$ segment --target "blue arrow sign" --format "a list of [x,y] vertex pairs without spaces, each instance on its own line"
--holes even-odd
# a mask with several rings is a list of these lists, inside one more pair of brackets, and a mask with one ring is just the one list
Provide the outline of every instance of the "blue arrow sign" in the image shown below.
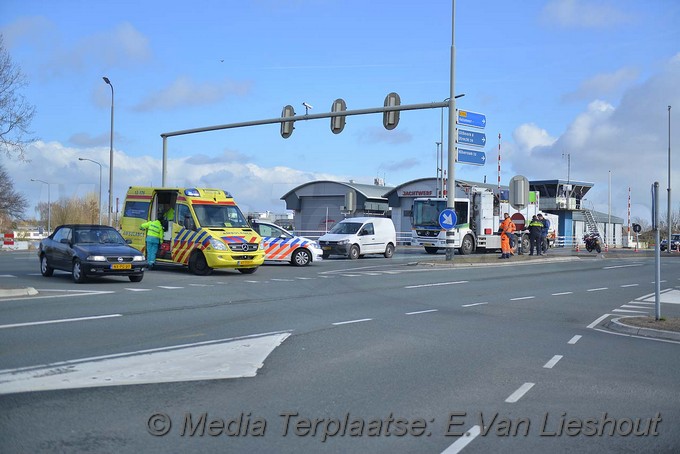
[[458,148],[458,150],[456,162],[469,164],[476,165],[484,165],[486,160],[486,155],[484,151],[471,150]]
[[484,114],[461,110],[458,110],[457,118],[456,122],[461,125],[464,125],[483,129],[486,125],[486,117]]
[[486,137],[485,133],[481,132],[471,131],[460,129],[458,129],[458,142],[463,143],[468,145],[484,147],[486,143]]
[[455,211],[452,209],[449,208],[442,210],[439,216],[439,224],[442,229],[448,230],[453,229],[457,222],[457,217]]

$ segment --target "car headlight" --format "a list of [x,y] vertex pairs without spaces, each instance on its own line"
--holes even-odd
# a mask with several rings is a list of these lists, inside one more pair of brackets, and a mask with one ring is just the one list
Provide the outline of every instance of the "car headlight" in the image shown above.
[[209,241],[213,249],[218,250],[226,250],[227,248],[225,244],[225,243],[220,240],[214,238],[210,238]]
[[102,256],[101,256],[92,255],[87,257],[87,261],[91,261],[100,262],[106,261],[106,257]]
[[312,245],[313,248],[320,249],[321,247],[319,243],[317,242],[313,242]]
[[261,240],[259,244],[259,250],[264,250],[264,240]]
[[343,240],[341,240],[336,243],[339,245],[345,245],[349,243],[349,240],[347,239]]
[[133,262],[142,261],[146,260],[145,259],[145,257],[141,255],[137,255],[133,257]]

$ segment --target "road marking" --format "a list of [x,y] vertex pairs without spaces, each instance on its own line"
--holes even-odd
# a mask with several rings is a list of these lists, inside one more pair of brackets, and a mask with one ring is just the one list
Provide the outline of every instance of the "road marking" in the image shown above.
[[245,282],[250,283],[258,283],[261,281],[251,280],[245,280]]
[[639,286],[639,284],[627,284],[619,286],[623,288],[629,287],[632,287]]
[[629,267],[634,267],[643,266],[643,264],[641,263],[639,264],[634,264],[620,265],[603,267],[603,269],[611,269]]
[[291,332],[277,332],[223,339],[108,355],[0,371],[0,394],[10,394],[19,392],[157,383],[163,383],[247,377],[254,377],[272,351],[290,336]]
[[564,357],[561,355],[555,355],[542,367],[545,368],[551,369]]
[[622,305],[621,308],[638,309],[649,309],[651,308],[647,306],[629,305]]
[[177,289],[183,289],[184,287],[167,286],[157,286],[160,288],[172,290]]
[[632,313],[645,314],[648,312],[642,311],[627,310],[621,309],[615,309],[611,312],[624,313]]
[[602,321],[613,314],[604,314],[589,325],[588,324],[587,328],[592,329]]
[[6,274],[8,275],[0,275],[0,278],[14,278],[17,276]]
[[348,277],[360,277],[364,275],[354,274],[341,274],[341,276]]
[[414,315],[428,313],[435,312],[439,311],[436,309],[432,309],[430,310],[426,310],[411,312],[405,313],[405,315]]
[[453,282],[445,282],[429,284],[413,285],[409,286],[405,286],[404,288],[411,289],[417,288],[432,287],[438,286],[453,285],[465,283],[468,283],[468,281],[455,281]]
[[31,326],[51,324],[71,322],[92,320],[109,318],[118,317],[122,317],[122,314],[111,314],[109,315],[95,316],[75,318],[65,319],[60,319],[43,321],[33,322],[20,323],[14,324],[0,325],[0,329],[4,329],[11,328]]
[[126,288],[124,289],[130,291],[134,292],[138,292],[151,291],[151,289],[139,288]]
[[29,297],[25,296],[13,297],[1,298],[0,301],[14,301],[19,299],[23,301],[28,300],[38,299],[61,298],[67,297],[68,298],[78,296],[87,296],[107,294],[112,294],[116,291],[98,291],[76,290],[68,290],[36,289],[39,293],[44,292],[58,292],[66,294],[53,295],[35,296]]
[[511,298],[510,301],[515,301],[522,300],[533,299],[536,297],[534,296],[524,296],[526,297],[521,297]]
[[200,284],[190,283],[189,286],[200,287],[211,287],[215,285],[209,284]]
[[587,292],[591,292],[598,291],[606,290],[609,288],[605,287],[601,287],[603,288],[598,288],[588,289]]
[[476,425],[471,427],[468,431],[455,442],[442,452],[442,454],[457,454],[471,442],[481,433],[480,426]]
[[275,278],[269,279],[272,281],[288,282],[292,282],[295,280],[291,279]]
[[332,323],[332,325],[336,325],[334,326],[349,324],[358,323],[372,320],[371,318],[368,318],[364,319],[360,319],[347,321],[339,322]]
[[487,302],[481,302],[477,303],[473,303],[464,305],[461,306],[464,307],[470,307],[480,305],[484,305],[489,303]]
[[553,293],[552,296],[559,296],[564,295],[573,294],[573,292],[569,291],[565,292]]
[[521,386],[504,401],[510,403],[515,403],[525,395],[535,384],[535,383],[526,382]]
[[316,278],[304,277],[296,277],[296,279],[301,280],[312,280]]
[[576,335],[572,337],[568,343],[569,344],[573,345],[577,343],[582,337],[581,335]]

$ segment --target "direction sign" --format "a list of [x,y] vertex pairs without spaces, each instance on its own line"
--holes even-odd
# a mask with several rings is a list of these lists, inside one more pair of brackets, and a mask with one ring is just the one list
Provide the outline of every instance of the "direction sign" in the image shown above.
[[458,148],[458,150],[456,162],[469,164],[476,165],[484,165],[486,160],[486,155],[484,151],[472,150]]
[[455,211],[452,209],[449,208],[442,210],[439,216],[439,224],[441,228],[446,230],[450,230],[454,228],[457,222],[457,217]]
[[479,128],[485,128],[486,124],[486,117],[483,113],[469,112],[471,111],[458,110],[457,118],[456,122],[461,125]]
[[477,146],[484,147],[486,143],[486,137],[485,133],[481,132],[471,131],[460,129],[458,129],[458,143],[462,143],[473,146]]

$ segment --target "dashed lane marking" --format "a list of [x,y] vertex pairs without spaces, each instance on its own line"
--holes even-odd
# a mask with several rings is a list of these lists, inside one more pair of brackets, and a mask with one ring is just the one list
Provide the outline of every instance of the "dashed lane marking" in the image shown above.
[[124,289],[129,291],[136,292],[141,292],[150,291],[153,289],[143,288],[126,288]]
[[564,357],[561,355],[554,355],[543,367],[544,368],[551,369]]
[[14,328],[21,327],[33,326],[51,324],[73,322],[80,321],[84,321],[109,318],[118,317],[122,317],[122,314],[108,314],[110,315],[95,316],[75,318],[65,319],[60,319],[43,321],[20,323],[14,324],[0,325],[0,329]]
[[463,305],[461,306],[464,307],[471,307],[479,305],[484,305],[489,303],[487,302],[477,302],[479,303],[474,303]]
[[171,290],[179,289],[183,289],[184,287],[166,286],[157,286],[160,288]]
[[533,299],[536,297],[534,296],[524,296],[526,297],[521,297],[511,298],[510,301],[517,301],[522,300]]
[[576,335],[572,337],[568,343],[569,344],[573,345],[577,343],[582,337],[581,335]]
[[510,403],[514,403],[521,399],[536,383],[527,382],[521,386],[504,401]]
[[412,312],[408,312],[404,314],[406,315],[414,315],[427,313],[438,312],[438,310],[436,309],[431,309],[429,310],[424,310]]
[[619,286],[623,288],[629,287],[632,287],[639,286],[639,284],[626,284]]
[[552,296],[560,296],[564,295],[573,294],[573,292],[569,291],[565,292],[563,292],[553,293]]
[[452,282],[446,282],[427,284],[414,285],[406,286],[403,288],[409,289],[440,286],[453,285],[465,283],[467,283],[470,281],[456,281]]
[[337,326],[342,325],[348,324],[359,323],[373,320],[370,318],[365,318],[367,319],[348,320],[350,321],[336,322],[331,324]]
[[457,454],[477,437],[481,432],[480,426],[476,425],[471,427],[468,431],[445,450],[441,454]]
[[606,287],[600,287],[602,288],[598,288],[588,289],[587,292],[593,292],[597,291],[608,290],[608,288]]

